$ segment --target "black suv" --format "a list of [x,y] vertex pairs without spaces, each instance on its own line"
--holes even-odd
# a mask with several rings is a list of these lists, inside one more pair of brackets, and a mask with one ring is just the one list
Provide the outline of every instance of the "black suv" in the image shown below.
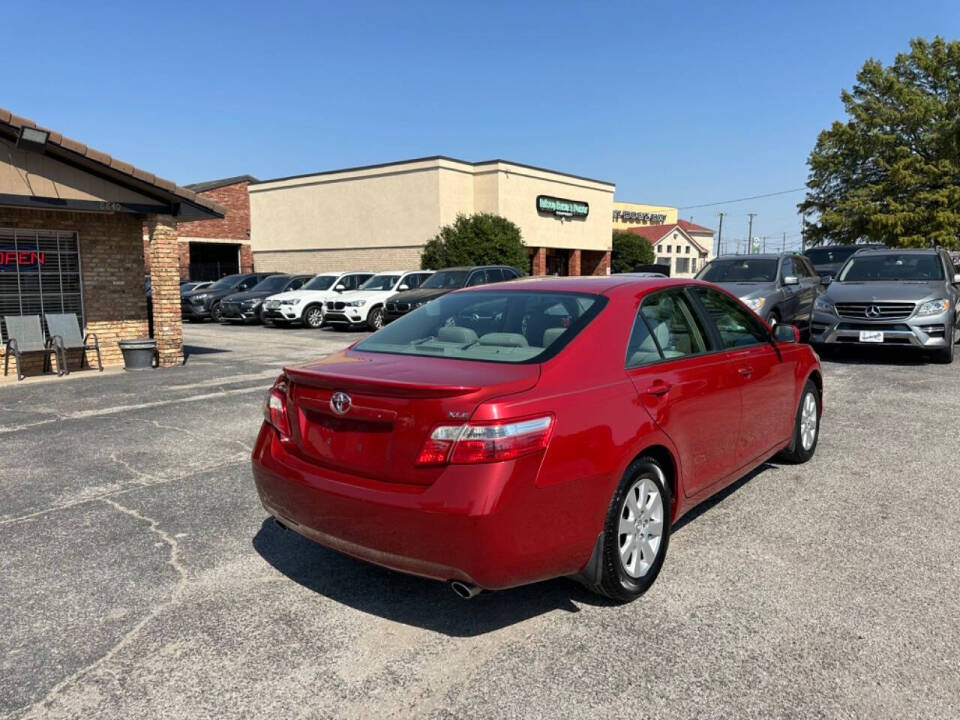
[[823,281],[836,275],[848,258],[858,251],[866,249],[886,249],[884,244],[874,244],[817,246],[806,250],[803,254],[809,259],[817,273]]
[[402,292],[392,296],[385,302],[384,324],[391,322],[404,314],[454,290],[469,287],[511,280],[521,277],[521,273],[513,267],[502,265],[491,265],[489,266],[461,267],[448,268],[438,271],[425,280],[419,288]]
[[238,292],[224,297],[220,304],[221,320],[229,322],[264,322],[263,308],[262,304],[265,298],[275,294],[297,289],[314,277],[314,274],[296,275],[277,274],[267,277],[248,291]]
[[190,292],[182,295],[181,302],[182,317],[190,321],[197,321],[207,318],[211,318],[215,321],[221,321],[221,310],[220,305],[223,298],[229,295],[250,290],[265,278],[280,273],[262,272],[230,275],[221,278],[205,289]]

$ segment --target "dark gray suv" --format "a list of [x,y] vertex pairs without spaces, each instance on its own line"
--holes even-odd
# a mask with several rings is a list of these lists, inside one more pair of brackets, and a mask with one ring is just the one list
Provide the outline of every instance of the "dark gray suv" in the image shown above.
[[783,323],[795,325],[806,332],[811,320],[814,303],[822,288],[820,279],[808,260],[799,254],[786,253],[782,254],[760,254],[729,256],[722,256],[708,263],[697,275],[698,279],[718,284],[739,298],[771,326]]
[[881,250],[861,250],[849,258],[823,295],[817,300],[814,313],[811,341],[817,344],[852,344],[909,347],[932,351],[940,362],[953,362],[955,345],[960,338],[960,316],[957,311],[960,280],[946,251],[939,249],[901,250],[885,249]]

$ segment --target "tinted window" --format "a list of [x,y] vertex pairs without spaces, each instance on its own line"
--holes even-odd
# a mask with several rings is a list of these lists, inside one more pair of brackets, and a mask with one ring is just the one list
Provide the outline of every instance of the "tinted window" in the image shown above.
[[927,281],[932,280],[942,280],[944,276],[943,265],[935,254],[903,253],[885,253],[883,254],[862,254],[851,257],[840,272],[838,280],[842,282],[900,281],[909,280]]
[[671,291],[656,294],[643,300],[628,348],[627,366],[631,367],[663,359],[673,359],[704,352],[706,348],[705,335],[696,319],[691,307],[681,291]]
[[421,286],[423,289],[454,289],[462,287],[468,273],[466,270],[443,270],[435,273],[425,280]]
[[245,280],[238,285],[237,288],[240,291],[244,291],[252,289],[258,282],[258,277],[252,277]]
[[266,277],[253,288],[258,291],[264,291],[279,292],[286,286],[290,278],[285,275],[276,275]]
[[213,283],[209,287],[210,290],[220,290],[233,288],[240,282],[241,276],[237,275],[228,275]]
[[484,284],[488,282],[486,272],[482,270],[479,270],[472,273],[466,283],[466,287],[476,286]]
[[503,281],[503,271],[499,268],[491,268],[486,271],[487,281],[489,283],[494,283]]
[[286,289],[289,290],[294,290],[298,289],[306,282],[307,278],[293,278],[290,282]]
[[321,291],[330,289],[337,278],[332,275],[322,275],[314,278],[308,282],[303,286],[303,289]]
[[857,246],[850,246],[839,248],[815,248],[808,250],[804,253],[811,261],[814,265],[831,264],[838,264],[845,261],[859,249]]
[[767,342],[767,332],[751,312],[732,299],[720,292],[707,288],[698,287],[693,289],[703,304],[718,329],[723,347],[727,349]]
[[515,279],[521,277],[521,274],[512,268],[503,268],[504,280],[510,280]]
[[775,282],[778,262],[773,259],[761,259],[745,257],[728,260],[716,260],[711,262],[697,275],[698,279],[716,283],[729,282]]
[[394,288],[401,276],[394,274],[382,274],[380,275],[375,275],[363,283],[358,289],[362,291],[381,291],[390,290]]
[[593,319],[607,301],[605,297],[590,294],[526,291],[469,292],[446,295],[400,318],[355,346],[356,350],[364,351],[512,363],[539,362],[553,355]]

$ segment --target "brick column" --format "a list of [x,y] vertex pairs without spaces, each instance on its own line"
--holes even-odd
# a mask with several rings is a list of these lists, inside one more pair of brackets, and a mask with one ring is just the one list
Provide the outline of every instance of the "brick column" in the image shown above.
[[154,336],[156,340],[160,367],[179,366],[183,361],[183,347],[181,309],[179,289],[180,265],[178,235],[176,222],[171,216],[151,215],[147,217],[146,225],[150,243],[150,255]]
[[535,276],[541,276],[546,274],[546,249],[543,247],[538,247],[533,249],[534,251],[532,255],[532,266],[531,273]]
[[582,274],[581,269],[581,250],[579,249],[569,250],[568,265],[568,276],[579,276]]

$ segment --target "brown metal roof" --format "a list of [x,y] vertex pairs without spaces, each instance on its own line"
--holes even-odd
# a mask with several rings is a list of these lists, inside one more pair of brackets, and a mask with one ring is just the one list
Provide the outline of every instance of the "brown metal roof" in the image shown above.
[[22,127],[35,128],[50,133],[47,145],[50,156],[69,160],[111,179],[141,192],[147,192],[166,200],[172,204],[186,203],[193,207],[193,212],[187,213],[191,220],[209,218],[223,217],[227,211],[225,207],[194,191],[157,176],[88,146],[0,107],[0,131],[4,125],[18,133]]

